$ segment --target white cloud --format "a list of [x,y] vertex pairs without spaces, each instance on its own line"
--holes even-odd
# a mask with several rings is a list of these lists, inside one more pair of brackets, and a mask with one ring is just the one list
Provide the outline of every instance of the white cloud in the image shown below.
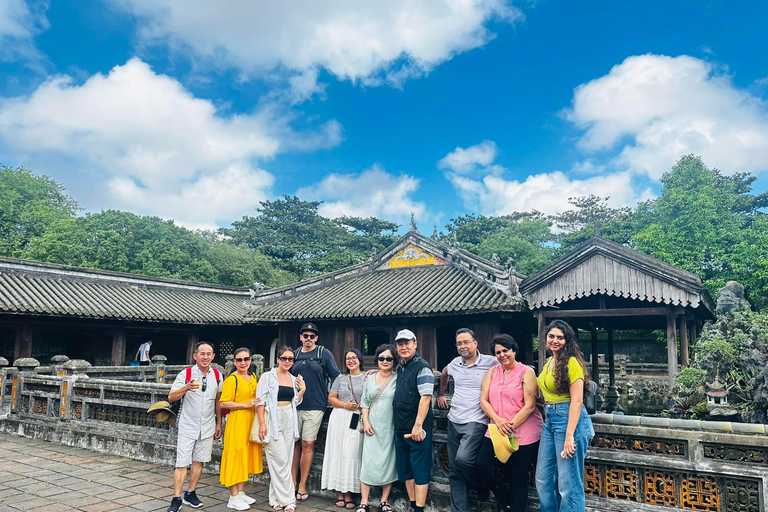
[[147,44],[167,44],[180,52],[190,52],[197,59],[215,66],[234,67],[248,74],[277,70],[304,76],[292,88],[300,94],[318,87],[310,79],[317,68],[322,67],[341,79],[378,84],[385,80],[400,86],[404,79],[429,72],[435,66],[462,52],[482,46],[494,36],[484,25],[493,19],[511,23],[522,18],[521,12],[504,0],[393,0],[389,2],[363,2],[356,0],[299,0],[292,2],[258,2],[247,0],[212,2],[208,0],[111,0],[117,5],[140,18],[140,38]]
[[620,144],[624,144],[618,155],[611,163],[615,166],[658,179],[684,154],[693,153],[701,156],[707,165],[729,173],[742,171],[757,172],[768,169],[768,105],[763,99],[735,86],[729,76],[709,63],[689,56],[672,57],[656,55],[631,56],[615,67],[606,75],[575,88],[572,108],[566,111],[566,118],[585,130],[579,141],[579,147],[590,153],[613,149]]
[[609,196],[608,205],[615,207],[634,205],[639,201],[651,198],[651,192],[647,189],[637,194],[633,186],[631,174],[627,172],[593,177],[583,180],[572,180],[561,171],[528,176],[524,182],[515,180],[509,181],[497,176],[488,175],[481,180],[476,180],[455,174],[449,173],[448,177],[464,201],[468,209],[488,215],[503,215],[515,212],[536,210],[549,215],[561,212],[571,208],[567,198],[593,194],[604,197]]
[[465,148],[458,147],[438,162],[438,168],[451,170],[456,173],[463,174],[471,173],[479,170],[482,171],[487,170],[497,156],[497,147],[494,141],[485,140],[479,144]]
[[29,65],[30,61],[34,62],[43,58],[42,54],[37,50],[33,42],[33,37],[47,29],[49,25],[45,15],[47,7],[47,2],[40,1],[34,2],[28,2],[24,0],[0,0],[0,60],[10,60],[23,59]]
[[327,176],[317,185],[300,189],[296,194],[305,200],[320,200],[324,202],[319,209],[320,214],[329,218],[336,218],[342,216],[368,217],[372,216],[398,222],[407,226],[411,212],[415,213],[416,222],[427,225],[437,219],[428,212],[425,203],[413,200],[412,196],[419,188],[420,180],[408,175],[396,176],[388,173],[377,164],[358,174],[332,174]]
[[106,178],[110,195],[108,206],[175,219],[188,226],[199,227],[232,220],[250,211],[267,196],[274,177],[257,166],[256,160],[273,157],[280,149],[321,147],[339,143],[341,129],[337,122],[329,122],[316,133],[308,135],[309,142],[290,128],[289,121],[274,108],[266,108],[248,115],[221,116],[211,101],[195,97],[173,78],[155,73],[142,61],[133,58],[124,65],[113,68],[108,75],[96,74],[79,86],[66,76],[52,77],[29,96],[0,100],[0,138],[16,151],[56,154],[79,163],[81,167]]

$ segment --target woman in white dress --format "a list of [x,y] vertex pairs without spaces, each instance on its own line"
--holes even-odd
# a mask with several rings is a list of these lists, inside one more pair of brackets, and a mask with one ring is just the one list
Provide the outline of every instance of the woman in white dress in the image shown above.
[[345,364],[343,372],[333,381],[327,401],[334,407],[328,422],[321,483],[323,489],[335,490],[337,494],[336,506],[341,508],[355,509],[352,493],[360,493],[360,477],[363,442],[362,421],[360,410],[365,376],[362,371],[362,355],[357,349],[350,349],[345,354]]

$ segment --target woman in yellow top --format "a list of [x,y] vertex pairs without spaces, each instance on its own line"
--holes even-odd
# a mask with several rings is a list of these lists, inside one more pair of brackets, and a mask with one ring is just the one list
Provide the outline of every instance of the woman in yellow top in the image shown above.
[[536,475],[536,486],[539,498],[541,512],[583,512],[585,508],[584,477],[584,464],[588,444],[595,435],[591,420],[583,404],[584,392],[589,379],[583,355],[578,345],[576,334],[569,324],[561,320],[555,320],[547,326],[546,331],[546,344],[552,355],[545,364],[538,378],[538,383],[546,403],[546,411],[539,448]]
[[255,414],[255,407],[261,400],[256,398],[257,380],[256,375],[247,373],[251,363],[250,350],[246,348],[238,348],[234,354],[236,371],[224,380],[220,398],[221,408],[230,410],[227,420],[224,438],[224,446],[221,459],[220,480],[221,484],[229,488],[230,497],[226,508],[237,510],[247,510],[255,500],[244,493],[243,488],[250,475],[261,473],[263,469],[263,458],[261,444],[250,442],[249,437]]

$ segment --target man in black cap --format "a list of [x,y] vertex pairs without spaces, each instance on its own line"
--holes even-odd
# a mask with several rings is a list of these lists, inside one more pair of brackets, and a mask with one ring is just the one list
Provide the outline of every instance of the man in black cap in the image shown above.
[[[309,497],[307,490],[307,480],[314,455],[315,444],[327,405],[329,385],[340,373],[332,353],[321,345],[317,345],[318,339],[318,330],[316,324],[310,322],[302,325],[299,336],[302,347],[294,352],[295,361],[290,373],[294,375],[303,377],[306,387],[302,403],[298,407],[298,420],[301,443],[295,446],[292,474],[297,490],[296,501],[304,501]],[[296,482],[299,469],[301,470],[300,481]]]

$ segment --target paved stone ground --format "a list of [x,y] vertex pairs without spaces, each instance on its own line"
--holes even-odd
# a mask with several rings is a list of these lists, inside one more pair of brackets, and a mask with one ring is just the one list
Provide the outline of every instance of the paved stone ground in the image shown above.
[[[72,511],[95,512],[149,511],[166,510],[172,495],[172,468],[40,441],[0,433],[0,511],[57,512]],[[220,512],[227,511],[228,490],[219,484],[218,475],[204,474],[196,491],[204,504],[200,511]],[[245,487],[245,492],[257,500],[250,510],[270,511],[267,487],[249,482]],[[297,512],[339,511],[329,499],[312,497],[297,507]],[[183,505],[181,512],[196,510]]]

